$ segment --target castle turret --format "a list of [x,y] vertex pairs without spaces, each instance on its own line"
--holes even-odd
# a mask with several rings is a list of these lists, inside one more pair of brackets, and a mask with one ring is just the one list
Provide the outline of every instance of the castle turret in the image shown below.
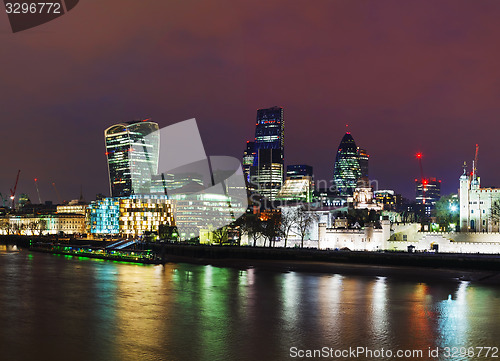
[[466,165],[464,162],[464,171],[460,178],[459,198],[460,202],[460,231],[464,232],[468,231],[469,227],[469,217],[470,213],[469,206],[469,193],[471,185],[469,175],[468,177],[466,169]]

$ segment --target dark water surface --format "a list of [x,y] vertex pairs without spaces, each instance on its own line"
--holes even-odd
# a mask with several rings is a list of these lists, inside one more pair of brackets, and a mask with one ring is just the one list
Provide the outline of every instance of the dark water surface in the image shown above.
[[[0,252],[0,360],[72,361],[77,360],[295,360],[299,359],[346,360],[500,360],[500,352],[482,350],[478,357],[479,347],[500,347],[500,288],[458,281],[442,282],[411,282],[382,277],[357,276],[333,274],[281,273],[252,269],[244,270],[185,264],[168,264],[164,266],[139,265],[26,252],[10,252],[4,247]],[[329,357],[307,358],[307,351],[331,349],[339,351],[363,346],[373,351],[392,350],[393,356],[358,354],[358,358],[322,354]],[[397,350],[422,350],[422,357],[396,357]],[[439,347],[439,357],[430,357],[428,352]],[[453,348],[468,347],[469,355],[463,350]]]

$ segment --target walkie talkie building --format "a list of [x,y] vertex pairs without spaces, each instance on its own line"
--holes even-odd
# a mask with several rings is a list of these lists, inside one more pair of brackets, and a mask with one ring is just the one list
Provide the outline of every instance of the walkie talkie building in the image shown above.
[[[105,139],[106,151],[110,184],[110,191],[111,197],[123,197],[138,193],[149,193],[151,185],[151,174],[157,174],[158,169],[159,149],[159,139],[158,124],[147,119],[139,121],[119,123],[110,127],[105,130]],[[142,151],[133,151],[137,149]]]

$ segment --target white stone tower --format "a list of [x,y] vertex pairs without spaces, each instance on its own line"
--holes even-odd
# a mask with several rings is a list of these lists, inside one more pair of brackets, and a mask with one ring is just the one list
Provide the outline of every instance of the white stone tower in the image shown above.
[[469,176],[467,174],[466,168],[466,164],[464,161],[464,169],[463,173],[460,178],[459,198],[460,202],[460,228],[461,232],[467,232],[469,228],[469,217],[470,213],[469,202],[470,180]]

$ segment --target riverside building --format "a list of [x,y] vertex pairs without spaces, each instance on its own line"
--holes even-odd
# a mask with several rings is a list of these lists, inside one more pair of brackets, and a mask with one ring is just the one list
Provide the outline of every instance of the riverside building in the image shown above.
[[474,172],[468,175],[464,166],[464,171],[460,178],[459,198],[460,204],[460,228],[461,232],[499,232],[500,210],[500,188],[481,188],[480,183],[480,177]]

